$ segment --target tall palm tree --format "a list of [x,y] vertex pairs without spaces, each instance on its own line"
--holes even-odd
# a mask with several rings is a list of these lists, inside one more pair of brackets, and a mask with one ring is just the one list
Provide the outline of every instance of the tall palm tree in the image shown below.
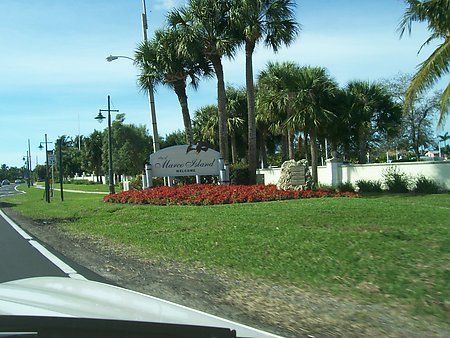
[[308,66],[301,67],[298,74],[299,78],[297,83],[298,87],[298,92],[295,104],[296,108],[288,120],[288,125],[297,126],[299,128],[305,127],[309,134],[310,138],[311,160],[311,164],[313,181],[317,184],[318,180],[317,166],[318,152],[318,141],[317,137],[319,130],[333,114],[330,110],[332,105],[332,100],[336,95],[338,88],[337,84],[328,74],[325,68]]
[[183,55],[189,54],[192,49],[196,50],[200,49],[207,59],[212,63],[217,80],[218,113],[219,123],[219,146],[221,155],[227,162],[229,158],[227,128],[226,98],[224,77],[222,61],[222,57],[233,57],[235,51],[238,43],[231,33],[229,15],[231,0],[223,0],[219,1],[211,0],[189,0],[187,6],[182,8],[171,11],[168,15],[168,21],[171,26],[180,32],[182,38],[180,42],[177,46],[178,52]]
[[[445,74],[448,74],[450,67],[450,0],[430,0],[426,1],[412,0],[406,0],[408,6],[399,25],[398,29],[401,38],[406,31],[411,34],[412,22],[427,22],[428,29],[431,33],[428,39],[424,42],[419,51],[425,46],[436,40],[443,41],[424,62],[420,64],[420,68],[414,76],[412,81],[407,91],[405,103],[407,107],[412,104],[415,97],[430,87]],[[450,104],[450,82],[441,95],[440,104],[440,117],[437,125],[442,125],[445,117],[448,113]]]
[[260,41],[264,41],[265,45],[271,48],[276,52],[282,44],[289,45],[294,39],[298,33],[299,27],[295,20],[294,8],[295,2],[291,0],[234,0],[231,9],[231,21],[237,35],[244,44],[246,64],[246,83],[248,114],[248,149],[249,177],[251,185],[256,183],[256,169],[257,165],[256,142],[255,95],[253,77],[253,53],[256,46]]
[[156,85],[160,84],[169,86],[174,90],[178,98],[181,108],[185,130],[186,140],[188,144],[194,143],[190,114],[189,115],[188,101],[186,91],[187,80],[190,79],[190,84],[193,88],[197,88],[198,82],[200,76],[208,76],[211,71],[208,63],[200,53],[195,53],[197,50],[192,50],[189,55],[185,55],[181,56],[173,46],[176,45],[180,38],[179,34],[176,30],[167,29],[165,30],[157,30],[153,39],[149,42],[145,41],[138,45],[135,55],[135,62],[141,70],[138,80],[140,87],[144,90],[152,88],[151,84]]

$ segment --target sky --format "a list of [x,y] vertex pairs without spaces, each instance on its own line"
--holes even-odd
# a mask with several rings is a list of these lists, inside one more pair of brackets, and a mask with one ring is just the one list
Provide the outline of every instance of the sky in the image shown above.
[[[30,139],[32,166],[45,161],[45,152],[37,149],[47,133],[49,141],[53,142],[61,135],[90,135],[95,129],[101,130],[107,126],[105,122],[101,126],[94,118],[100,109],[107,109],[107,95],[111,96],[112,108],[126,114],[126,122],[151,127],[147,95],[140,91],[137,82],[138,71],[131,61],[123,58],[107,63],[106,58],[110,54],[132,57],[138,44],[142,39],[142,0],[0,0],[0,164],[20,167],[24,165],[23,157],[27,154]],[[428,35],[425,24],[414,24],[411,36],[405,35],[401,40],[396,30],[406,6],[402,0],[297,0],[296,17],[302,28],[295,42],[276,53],[260,45],[254,55],[254,78],[271,61],[292,61],[299,64],[326,67],[333,78],[342,86],[352,80],[376,81],[393,77],[400,73],[414,73],[418,64],[431,53],[432,48],[426,48],[416,54]],[[184,129],[177,96],[168,88],[158,87],[155,94],[156,111],[159,135],[164,136],[171,132]],[[147,0],[148,36],[152,38],[154,30],[163,27],[167,11],[186,2],[178,0]],[[216,102],[216,81],[212,79],[202,81],[197,91],[188,89],[189,106],[192,117],[196,109]],[[225,82],[235,86],[245,86],[245,55],[241,49],[233,60],[224,60]],[[441,129],[435,131],[437,135],[450,130],[450,122]],[[448,77],[438,83],[437,88],[443,88],[448,82]]]

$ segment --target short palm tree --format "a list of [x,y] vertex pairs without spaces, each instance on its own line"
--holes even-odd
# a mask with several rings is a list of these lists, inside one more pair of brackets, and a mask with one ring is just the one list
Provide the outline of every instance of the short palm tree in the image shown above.
[[295,104],[295,108],[293,113],[288,120],[288,126],[290,123],[294,129],[296,125],[299,128],[305,127],[310,137],[311,161],[311,165],[313,181],[317,184],[318,182],[317,161],[318,155],[318,141],[317,137],[319,130],[333,114],[331,110],[333,98],[335,97],[338,89],[338,85],[328,74],[327,69],[320,67],[316,67],[306,66],[299,69],[297,87],[298,92]]
[[231,0],[223,0],[219,1],[211,0],[189,0],[187,6],[182,8],[171,11],[168,15],[168,19],[169,25],[180,32],[181,40],[176,46],[180,55],[188,55],[192,49],[197,50],[201,49],[203,54],[212,64],[217,80],[218,113],[219,125],[219,146],[221,155],[227,162],[229,158],[227,126],[226,97],[224,75],[222,61],[222,57],[233,57],[238,43],[231,33],[231,27],[229,17]]
[[[401,38],[405,32],[411,33],[412,22],[427,22],[428,29],[431,33],[430,37],[423,44],[419,51],[425,46],[436,40],[443,41],[424,62],[420,64],[420,68],[414,76],[412,81],[407,91],[405,103],[407,107],[412,104],[415,97],[423,92],[430,87],[445,74],[448,74],[450,67],[450,0],[430,0],[426,1],[412,0],[406,0],[408,6],[399,25],[398,32],[399,30]],[[448,113],[450,104],[450,82],[442,93],[440,101],[440,116],[438,124],[442,125],[445,117]]]
[[[299,71],[300,67],[293,62],[273,63],[269,62],[266,69],[259,74],[257,82],[258,88],[258,115],[257,119],[269,125],[269,131],[275,134],[281,135],[287,140],[288,156],[289,159],[294,159],[294,145],[293,145],[295,129],[293,129],[294,124],[287,125],[286,122],[293,115],[298,92]],[[298,124],[294,126],[298,127]]]
[[248,153],[249,173],[250,183],[256,183],[256,177],[257,158],[256,149],[256,129],[255,106],[255,95],[253,79],[253,53],[256,46],[260,41],[264,41],[265,45],[271,48],[276,52],[282,44],[289,45],[294,39],[298,32],[299,27],[295,20],[294,8],[295,2],[291,0],[234,0],[231,7],[231,22],[234,29],[236,29],[236,35],[245,45],[246,71],[246,83],[248,114]]
[[[227,128],[231,145],[232,164],[238,161],[237,141],[243,133],[243,129],[245,125],[245,118],[246,106],[245,91],[231,87],[227,87],[227,109],[228,113],[227,124]],[[194,125],[195,133],[199,139],[210,143],[211,144],[217,144],[217,137],[219,126],[217,111],[217,106],[213,105],[208,105],[202,107],[195,112]]]
[[186,91],[186,85],[188,78],[193,88],[197,88],[198,82],[200,76],[208,76],[211,72],[209,65],[202,55],[194,50],[188,55],[180,56],[173,47],[179,40],[179,35],[176,30],[156,30],[154,39],[149,42],[143,42],[139,44],[135,54],[135,62],[142,71],[138,79],[141,89],[146,90],[153,87],[149,84],[159,85],[158,84],[166,85],[173,88],[178,98],[181,107],[186,137],[186,142],[191,145],[194,141]]
[[444,151],[447,151],[447,141],[450,140],[450,136],[448,132],[446,132],[442,135],[438,135],[439,141],[439,142],[443,142],[444,144]]
[[348,109],[348,123],[352,131],[357,142],[358,154],[358,159],[359,163],[366,163],[369,142],[373,135],[375,129],[379,132],[390,132],[391,127],[399,122],[401,113],[401,109],[393,100],[387,91],[385,87],[377,83],[371,83],[367,81],[352,81],[347,85],[346,89]]

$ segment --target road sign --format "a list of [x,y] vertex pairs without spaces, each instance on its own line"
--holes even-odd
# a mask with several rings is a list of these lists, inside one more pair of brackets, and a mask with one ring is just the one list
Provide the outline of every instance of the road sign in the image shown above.
[[52,154],[49,154],[48,157],[48,164],[51,165],[56,165],[56,155]]

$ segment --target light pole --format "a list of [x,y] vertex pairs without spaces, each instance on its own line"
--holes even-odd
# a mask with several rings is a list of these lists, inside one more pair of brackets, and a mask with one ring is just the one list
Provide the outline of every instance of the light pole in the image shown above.
[[28,187],[32,186],[33,185],[32,174],[31,175],[32,171],[31,156],[31,152],[30,139],[28,139],[28,168],[30,176],[29,175]]
[[30,177],[29,160],[29,153],[27,150],[27,155],[23,157],[24,165],[26,165],[25,174],[25,176],[28,188],[30,187]]
[[48,144],[53,142],[48,142],[47,139],[47,134],[45,134],[45,140],[44,142],[40,142],[39,149],[42,150],[43,148],[42,144],[45,143],[46,159],[46,169],[45,188],[45,198],[47,203],[50,203],[50,190],[49,173],[49,169],[48,150]]
[[119,110],[111,110],[110,105],[110,97],[108,94],[108,107],[105,111],[105,109],[99,109],[99,113],[95,119],[99,121],[101,123],[104,119],[105,118],[102,114],[102,112],[108,112],[108,148],[109,168],[109,191],[110,195],[115,193],[114,184],[113,168],[112,153],[112,140],[111,119],[111,112],[119,112]]

